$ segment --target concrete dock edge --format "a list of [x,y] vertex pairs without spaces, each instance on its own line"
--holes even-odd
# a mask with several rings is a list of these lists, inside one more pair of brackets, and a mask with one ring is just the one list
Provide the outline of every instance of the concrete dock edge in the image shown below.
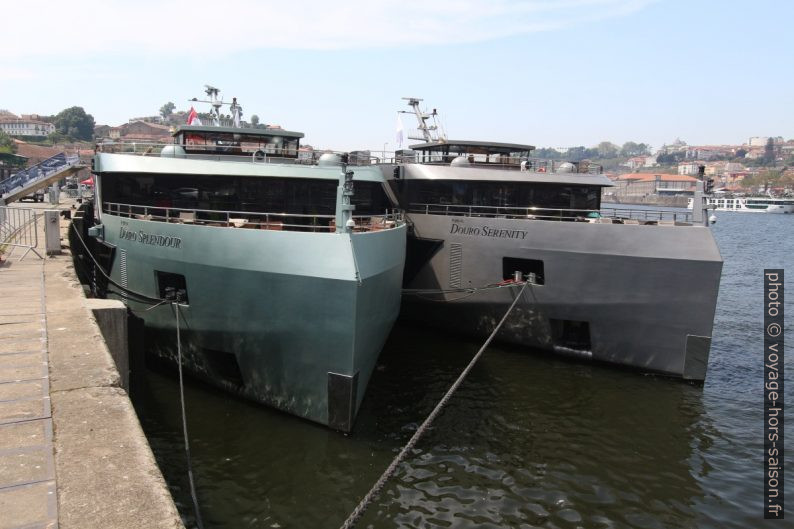
[[122,379],[105,342],[74,271],[70,251],[65,254],[47,258],[44,268],[48,346],[50,359],[50,382],[59,520],[60,528],[180,528],[184,526],[128,396],[122,387]]
[[[110,352],[75,273],[68,246],[63,253],[42,258],[31,252],[22,259],[6,257],[0,267],[0,386],[0,529],[185,528],[149,445]],[[117,354],[127,356],[119,341],[127,329],[117,329],[122,308],[101,303],[96,307]],[[67,240],[68,221],[60,221],[61,240]],[[43,221],[39,226],[41,251],[45,240]]]

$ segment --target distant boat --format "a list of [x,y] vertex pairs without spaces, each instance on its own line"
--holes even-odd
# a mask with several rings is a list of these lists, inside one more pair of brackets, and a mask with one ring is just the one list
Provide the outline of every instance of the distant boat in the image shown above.
[[[349,432],[381,349],[398,314],[405,252],[406,226],[387,198],[385,179],[377,167],[348,167],[344,155],[329,153],[307,159],[298,156],[301,133],[275,128],[243,128],[220,125],[218,90],[208,86],[214,124],[179,126],[170,145],[99,144],[93,167],[97,188],[95,210],[99,223],[91,232],[98,236],[100,255],[114,282],[129,290],[157,299],[179,297],[183,352],[187,367],[198,376],[225,389],[307,419]],[[147,345],[153,343],[157,355],[172,360],[176,357],[174,308],[168,303],[151,308],[133,295],[111,285],[106,292],[125,301],[145,321]],[[241,110],[235,99],[231,109],[238,124]]]
[[[794,213],[794,199],[790,198],[754,197],[719,197],[713,196],[707,198],[707,204],[717,211],[729,211],[782,214],[789,214]],[[688,208],[692,209],[692,200],[690,199],[688,203]]]

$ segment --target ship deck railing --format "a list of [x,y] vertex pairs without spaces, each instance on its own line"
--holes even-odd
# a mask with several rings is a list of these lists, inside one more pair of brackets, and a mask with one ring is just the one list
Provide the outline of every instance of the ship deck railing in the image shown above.
[[[284,231],[319,232],[335,232],[335,215],[304,214],[202,209],[164,206],[150,206],[103,202],[102,211],[107,214],[127,218],[149,221],[219,227]],[[378,231],[396,228],[404,223],[403,214],[397,210],[387,210],[382,214],[374,215],[353,215],[355,226],[353,230],[355,233]]]
[[[369,155],[369,160],[364,156],[358,156],[358,164],[409,164],[451,166],[458,168],[465,168],[496,169],[542,173],[599,174],[603,174],[603,166],[587,161],[570,162],[562,160],[556,160],[527,157],[507,156],[492,157],[487,160],[483,159],[483,155],[475,155],[471,161],[461,160],[453,164],[452,161],[460,156],[438,154],[424,155],[418,151],[411,155],[381,151]],[[351,153],[352,157],[357,153]]]
[[[300,155],[302,154],[292,149],[273,149],[263,150],[247,146],[244,151],[240,146],[228,145],[197,145],[157,142],[126,142],[103,142],[96,145],[95,152],[153,157],[239,162],[246,163],[267,163],[312,164],[316,162]],[[187,152],[178,154],[161,152],[164,147],[180,147]],[[258,151],[264,152],[264,157],[253,155]]]
[[606,224],[692,226],[692,212],[682,211],[604,207],[597,209],[578,209],[500,206],[487,206],[413,203],[408,206],[407,213],[434,215],[510,219],[579,222]]
[[[312,151],[295,151],[291,149],[269,149],[264,151],[264,157],[254,156],[259,149],[252,146],[218,145],[197,145],[155,142],[103,142],[96,145],[97,152],[157,157],[237,162],[246,163],[271,163],[309,165],[316,165],[323,154],[337,154],[347,157],[347,163],[352,166],[412,164],[449,166],[456,156],[435,154],[424,157],[417,154],[408,156],[385,151],[354,151],[344,152],[325,149]],[[502,156],[497,159],[485,160],[477,157],[471,162],[457,163],[451,166],[458,168],[472,168],[523,171],[538,173],[599,174],[603,173],[603,166],[586,161],[568,162],[557,160]],[[161,154],[163,147],[178,147],[187,150],[185,154]]]
[[[216,161],[263,164],[317,165],[322,154],[336,154],[347,158],[348,165],[360,166],[380,164],[381,158],[358,152],[345,152],[326,149],[321,150],[305,151],[275,147],[270,147],[263,149],[254,145],[202,145],[156,142],[125,142],[105,142],[96,144],[95,152],[153,157],[172,158],[195,160]],[[161,152],[166,147],[181,147],[185,153]]]

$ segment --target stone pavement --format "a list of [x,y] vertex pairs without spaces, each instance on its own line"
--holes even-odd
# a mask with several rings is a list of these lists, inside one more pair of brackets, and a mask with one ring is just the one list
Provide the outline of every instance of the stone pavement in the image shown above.
[[[53,440],[53,424],[50,405],[43,261],[31,253],[23,261],[7,263],[0,271],[0,514],[0,529],[20,527],[57,527],[57,505]],[[18,248],[15,254],[22,255]]]
[[[65,255],[40,258],[32,252],[20,261],[20,248],[0,264],[0,529],[79,528],[184,528],[126,392],[121,388],[119,375],[74,274],[67,247]],[[40,254],[44,255],[44,235],[40,233]]]

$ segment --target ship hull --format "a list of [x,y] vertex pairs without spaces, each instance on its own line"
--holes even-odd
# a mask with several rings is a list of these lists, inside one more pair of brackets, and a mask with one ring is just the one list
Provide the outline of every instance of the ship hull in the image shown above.
[[[399,312],[405,241],[405,227],[366,233],[318,233],[262,230],[164,223],[103,214],[104,242],[115,250],[110,276],[118,283],[138,293],[158,298],[163,296],[163,285],[170,281],[178,290],[184,281],[188,301],[179,306],[181,348],[185,367],[196,376],[230,391],[281,410],[344,431],[350,430],[380,351]],[[146,311],[148,305],[118,294],[145,321],[147,348],[158,356],[173,361],[177,352],[175,307],[168,303]]]
[[[693,380],[705,379],[722,261],[709,229],[698,226],[644,226],[410,214],[414,232],[409,244],[409,254],[402,317],[481,337],[489,335],[518,292],[518,287],[478,289],[501,281],[516,268],[537,273],[543,284],[530,286],[497,337],[502,341]],[[444,289],[475,288],[475,293],[449,292],[443,295],[412,294],[411,289]],[[423,251],[426,261],[418,266],[414,259],[417,239],[427,248],[435,243],[435,251]]]

